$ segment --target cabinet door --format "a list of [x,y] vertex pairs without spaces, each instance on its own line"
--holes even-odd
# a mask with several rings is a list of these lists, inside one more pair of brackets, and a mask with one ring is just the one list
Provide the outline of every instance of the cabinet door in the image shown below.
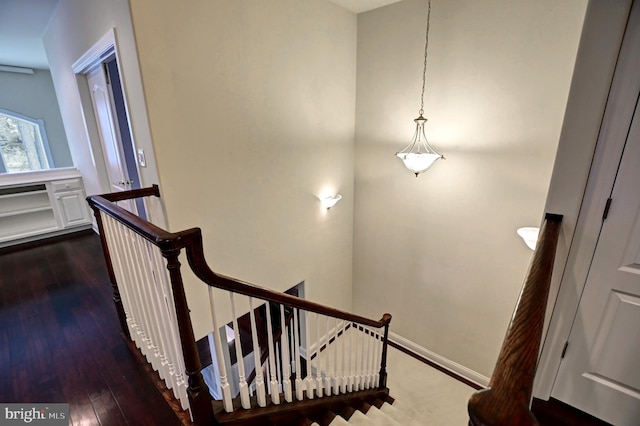
[[81,225],[89,223],[90,219],[86,204],[84,197],[83,191],[71,191],[57,194],[56,197],[62,223],[61,224],[63,228],[67,228],[73,226]]

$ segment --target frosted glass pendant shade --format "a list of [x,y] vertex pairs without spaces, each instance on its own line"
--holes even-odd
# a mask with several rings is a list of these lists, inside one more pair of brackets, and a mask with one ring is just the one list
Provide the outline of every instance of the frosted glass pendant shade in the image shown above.
[[437,154],[425,153],[398,153],[397,156],[403,161],[406,168],[412,172],[417,175],[427,170],[437,159],[441,158],[441,155]]
[[416,130],[412,142],[395,155],[402,160],[406,168],[412,172],[417,176],[431,167],[435,161],[441,158],[444,159],[444,156],[436,152],[428,143],[424,130],[424,124],[428,120],[421,115],[413,121],[416,123]]

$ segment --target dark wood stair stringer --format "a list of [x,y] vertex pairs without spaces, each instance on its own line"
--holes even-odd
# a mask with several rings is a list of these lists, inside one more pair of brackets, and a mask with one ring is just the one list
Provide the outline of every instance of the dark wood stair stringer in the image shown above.
[[213,401],[214,414],[218,424],[226,426],[237,426],[244,425],[248,426],[296,424],[296,420],[302,415],[305,418],[322,425],[326,420],[339,415],[347,420],[357,409],[366,414],[366,407],[374,405],[377,400],[392,404],[394,400],[390,395],[387,388],[377,388],[344,394],[328,396],[289,403],[276,405],[269,403],[267,407],[242,410],[238,399],[234,400],[234,411],[230,413],[225,412],[220,401]]

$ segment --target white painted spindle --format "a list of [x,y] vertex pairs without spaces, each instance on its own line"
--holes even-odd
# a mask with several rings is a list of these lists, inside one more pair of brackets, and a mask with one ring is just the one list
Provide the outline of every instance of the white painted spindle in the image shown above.
[[305,387],[307,391],[307,398],[312,399],[314,398],[314,381],[312,375],[312,363],[310,347],[310,316],[308,311],[304,311],[305,333],[305,342],[306,364],[306,372]]
[[332,385],[331,381],[332,379],[332,375],[330,365],[330,355],[333,348],[330,335],[330,317],[326,316],[325,319],[325,332],[326,344],[324,360],[325,360],[325,377],[324,382],[325,392],[327,396],[331,396],[332,392]]
[[235,338],[235,348],[238,370],[239,389],[242,408],[247,409],[251,408],[250,398],[248,386],[246,381],[244,359],[241,344],[241,333],[238,324],[234,296],[234,292],[229,292],[229,297],[231,309],[233,326]]
[[256,372],[254,382],[255,380],[256,398],[259,407],[266,407],[266,397],[264,380],[262,371],[261,354],[261,349],[258,342],[257,329],[253,304],[253,299],[249,296],[250,319],[251,323],[252,338],[254,358],[255,372]]
[[340,392],[344,394],[347,392],[348,374],[348,368],[346,359],[348,355],[347,352],[347,339],[346,335],[347,331],[346,325],[347,327],[346,321],[342,320],[341,323],[341,329],[342,331],[341,336],[342,338],[340,343],[341,353],[341,367],[340,371],[341,373],[341,377]]
[[300,361],[300,348],[299,333],[300,329],[299,326],[299,322],[298,309],[294,307],[293,315],[294,313],[294,336],[295,352],[296,376],[295,384],[296,396],[297,400],[303,400],[304,394],[303,382],[302,377],[302,371]]
[[269,303],[268,302],[266,307],[267,323],[268,344],[269,360],[270,384],[270,394],[272,402],[276,405],[280,404],[279,390],[279,386],[276,375],[275,356],[274,352],[273,337],[272,323],[271,314]]
[[145,286],[151,308],[154,339],[156,343],[156,350],[155,355],[159,362],[159,367],[158,372],[161,378],[167,382],[167,387],[171,389],[173,384],[168,371],[168,365],[166,352],[168,345],[164,331],[164,328],[159,325],[168,323],[168,316],[166,311],[166,307],[163,307],[160,297],[160,290],[156,284],[154,277],[151,271],[151,262],[148,241],[144,239],[138,234],[134,234],[136,245],[136,257],[135,261],[139,267],[142,280]]
[[189,403],[186,393],[187,384],[184,375],[184,364],[179,332],[177,325],[177,317],[170,280],[169,273],[166,266],[166,261],[162,255],[160,250],[156,245],[151,245],[151,262],[155,277],[160,286],[162,293],[162,303],[166,311],[168,318],[168,322],[162,326],[168,338],[167,340],[168,366],[170,374],[173,376],[173,381],[178,389],[174,389],[174,396],[178,397],[176,393],[180,394],[179,398],[183,403],[183,409],[185,409],[184,405]]
[[365,337],[366,341],[365,352],[364,370],[365,374],[364,389],[370,389],[371,371],[370,355],[371,349],[371,335],[369,330],[367,327],[363,327],[365,332]]
[[281,335],[282,349],[282,359],[283,375],[282,384],[285,402],[292,402],[293,400],[291,380],[290,381],[291,371],[291,363],[289,351],[290,351],[290,346],[288,340],[288,336],[289,328],[286,322],[286,319],[284,305],[280,304]]
[[222,349],[222,345],[226,343],[226,338],[224,342],[221,338],[220,330],[218,326],[218,322],[216,317],[215,300],[214,291],[213,287],[208,287],[210,307],[215,345],[215,349],[220,375],[220,388],[222,393],[224,410],[227,412],[233,412],[233,403],[231,395],[230,386],[228,382],[226,367],[224,361],[224,357]]
[[358,329],[360,332],[362,342],[360,345],[360,369],[358,370],[359,374],[359,380],[360,384],[358,389],[363,390],[365,389],[364,385],[365,379],[365,370],[367,367],[365,363],[365,345],[367,341],[367,336],[364,332],[364,328],[361,326],[359,326]]
[[355,323],[351,323],[351,327],[349,327],[349,382],[348,391],[352,392],[357,390],[355,374],[356,362],[355,360],[356,356],[356,345],[353,343],[357,335],[355,331],[356,325]]
[[333,395],[339,395],[340,391],[341,377],[338,364],[339,347],[338,334],[338,319],[334,317],[334,331],[333,335],[334,341],[333,340],[334,352],[334,361],[332,373],[333,379]]
[[321,318],[319,314],[315,314],[316,334],[315,362],[316,364],[316,382],[315,384],[317,395],[319,398],[323,397],[323,382],[322,375],[321,352],[322,348],[321,323]]

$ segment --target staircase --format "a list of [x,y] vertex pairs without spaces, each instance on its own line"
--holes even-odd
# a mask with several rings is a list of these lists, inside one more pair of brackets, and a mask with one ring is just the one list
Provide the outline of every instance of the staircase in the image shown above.
[[[365,403],[358,407],[350,407],[343,412],[336,414],[332,412],[328,413],[328,418],[311,424],[320,426],[351,425],[390,426],[421,426],[425,424],[413,416],[411,407],[403,407],[400,401],[394,402],[390,396],[388,401],[375,400],[373,404]],[[329,419],[329,423],[321,421]]]
[[[124,336],[132,340],[184,409],[189,411],[192,421],[200,425],[421,425],[424,420],[412,415],[412,408],[395,402],[389,394],[386,368],[390,314],[384,314],[380,320],[366,318],[220,275],[210,269],[204,257],[201,231],[198,227],[172,234],[119,207],[117,201],[160,195],[158,186],[88,198],[98,226],[114,295],[114,301]],[[519,302],[524,309],[517,309],[488,389],[474,395],[469,406],[473,426],[538,424],[528,408],[543,323],[548,290],[561,217],[548,214],[549,232],[544,225],[540,243]],[[211,359],[213,370],[205,383],[199,350],[195,340],[181,274],[180,254],[185,255],[190,269],[207,287],[213,329],[209,338]],[[230,328],[237,335],[231,345],[226,333]]]

